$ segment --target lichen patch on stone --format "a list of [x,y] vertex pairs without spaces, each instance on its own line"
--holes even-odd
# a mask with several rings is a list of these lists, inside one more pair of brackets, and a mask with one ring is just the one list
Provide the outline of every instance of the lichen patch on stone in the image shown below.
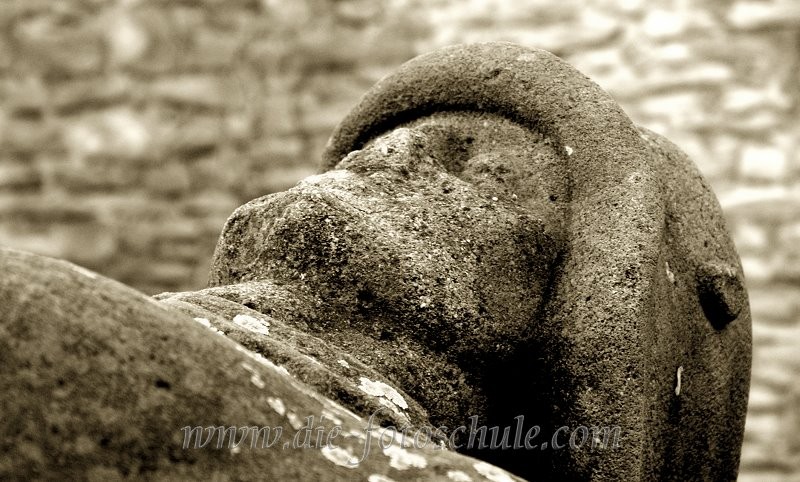
[[492,482],[513,482],[514,479],[505,471],[499,468],[485,462],[476,462],[473,466],[475,470],[488,480]]
[[347,449],[336,446],[330,446],[326,445],[321,448],[321,452],[323,457],[337,465],[348,468],[356,468],[359,464],[359,459],[353,455],[349,448]]
[[531,52],[529,53],[524,53],[517,56],[515,60],[522,62],[535,62],[539,60],[535,52]]
[[212,327],[211,326],[210,322],[207,318],[195,317],[194,320],[204,326],[208,328]]
[[675,276],[673,272],[671,270],[668,262],[665,261],[665,269],[668,280],[674,285],[675,283]]
[[407,414],[402,411],[397,405],[388,399],[383,397],[378,397],[377,402],[391,411],[398,418],[400,423],[410,423],[410,420]]
[[284,402],[280,398],[272,397],[267,397],[267,402],[273,410],[281,416],[284,416],[286,412],[286,408]]
[[408,405],[404,398],[400,394],[397,390],[387,384],[380,381],[373,381],[365,377],[359,377],[360,383],[358,388],[369,395],[384,398],[403,409],[408,409]]
[[345,436],[349,436],[357,438],[361,440],[365,440],[366,439],[366,435],[364,431],[362,430],[353,429],[349,429],[345,434]]
[[298,430],[303,427],[303,423],[299,417],[298,415],[293,412],[289,411],[291,412],[287,412],[286,416],[289,421],[289,422],[293,429]]
[[446,475],[451,480],[455,482],[472,482],[473,479],[466,473],[460,470],[449,470]]
[[98,274],[83,267],[75,264],[70,264],[70,267],[75,271],[91,279],[97,279],[98,275]]
[[393,478],[392,480],[391,478],[381,474],[372,474],[367,478],[368,482],[395,482]]
[[269,329],[270,323],[266,320],[258,318],[245,314],[237,314],[233,319],[234,323],[250,331],[264,335],[269,335]]
[[335,170],[331,170],[324,174],[319,174],[310,176],[305,178],[299,182],[299,186],[305,185],[318,184],[326,181],[337,180],[343,180],[353,176],[352,172],[342,169]]
[[265,388],[266,384],[255,369],[255,368],[245,362],[244,361],[241,365],[244,369],[250,373],[251,375],[250,379],[251,383],[261,389]]
[[225,335],[225,333],[213,326],[207,318],[197,317],[195,317],[194,320],[195,321],[202,325],[211,331],[216,333],[218,334]]
[[237,343],[234,345],[236,350],[248,355],[248,356],[257,361],[261,364],[270,368],[286,376],[291,376],[286,368],[275,364],[261,355],[257,353],[250,351]]
[[427,460],[424,456],[410,452],[399,446],[391,445],[383,449],[383,453],[390,458],[390,466],[399,470],[405,470],[411,468],[415,468],[424,469],[427,465]]
[[408,440],[400,433],[392,427],[384,427],[386,428],[374,429],[370,431],[373,437],[379,440],[382,446],[385,445],[398,445],[405,448],[409,448]]
[[332,421],[336,426],[341,426],[343,423],[341,419],[336,414],[331,411],[324,408],[323,408],[321,412],[321,418],[327,418],[327,419]]

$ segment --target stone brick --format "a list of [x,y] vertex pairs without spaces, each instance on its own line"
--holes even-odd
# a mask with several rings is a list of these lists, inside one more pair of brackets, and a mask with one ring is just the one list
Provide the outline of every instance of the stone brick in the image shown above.
[[800,213],[800,193],[793,189],[788,189],[784,186],[772,185],[746,185],[740,184],[736,187],[728,191],[722,191],[719,197],[720,203],[726,211],[726,215],[731,219],[758,219],[760,223],[779,225],[797,220]]
[[294,95],[290,92],[282,92],[281,91],[268,93],[263,99],[262,110],[260,116],[262,130],[269,135],[279,135],[294,134],[301,128],[297,105],[300,99],[294,97],[301,97],[300,93]]
[[[215,192],[220,191],[235,192],[240,184],[240,180],[249,176],[257,176],[256,170],[250,170],[246,159],[230,158],[218,155],[200,157],[191,161],[189,172],[192,187],[192,191],[203,192]],[[248,166],[245,172],[241,172],[237,167]]]
[[173,11],[165,8],[161,9],[148,5],[131,11],[132,17],[131,21],[144,30],[148,41],[146,51],[134,59],[128,59],[126,67],[134,71],[150,74],[161,74],[172,70],[181,63],[182,56],[188,44],[188,37],[179,27]]
[[28,154],[50,151],[61,151],[63,143],[61,143],[54,125],[50,122],[37,120],[20,120],[11,118],[7,120],[2,127],[2,137],[0,140],[0,150],[7,154],[13,153]]
[[190,218],[211,219],[215,227],[214,241],[224,222],[227,218],[240,204],[239,199],[226,190],[219,190],[217,191],[204,191],[201,195],[197,195],[193,197],[188,197],[183,200],[179,211],[181,216],[186,216]]
[[186,279],[190,279],[193,273],[191,267],[183,263],[177,262],[164,262],[151,265],[145,270],[134,272],[133,276],[140,276],[152,283],[173,286],[180,286]]
[[155,232],[157,240],[166,240],[180,242],[189,242],[196,239],[198,231],[198,223],[194,220],[179,218],[174,215],[162,222],[164,223],[152,227],[158,230]]
[[164,166],[150,170],[144,177],[144,185],[149,192],[158,195],[172,197],[177,197],[189,191],[191,187],[191,179],[187,168],[181,164],[169,163]]
[[791,222],[793,223],[788,223],[778,228],[777,237],[778,244],[780,252],[795,254],[800,254],[800,222]]
[[149,95],[153,97],[179,106],[194,107],[206,109],[222,109],[226,103],[226,87],[221,79],[215,76],[200,74],[195,74],[159,79],[152,83],[149,88]]
[[664,65],[679,66],[693,61],[693,52],[691,46],[679,41],[675,41],[662,45],[654,46],[651,57],[651,61]]
[[41,119],[44,115],[47,108],[49,94],[41,78],[37,76],[31,76],[30,75],[18,79],[8,78],[2,83],[0,88],[4,99],[3,106],[9,114],[15,117],[31,120]]
[[46,225],[50,223],[58,223],[67,224],[71,223],[80,224],[95,222],[97,218],[90,208],[82,204],[70,205],[60,200],[50,200],[34,195],[13,196],[10,202],[0,204],[0,219],[15,224],[21,225],[26,223],[34,225]]
[[243,112],[228,113],[224,118],[223,125],[224,125],[225,137],[232,142],[246,149],[252,138],[257,137],[256,126],[256,121],[253,115]]
[[800,289],[788,286],[774,286],[767,288],[762,288],[754,287],[750,289],[750,299],[751,309],[754,318],[762,322],[772,321],[791,324],[796,322],[800,322]]
[[340,120],[357,100],[368,86],[363,85],[355,79],[346,75],[318,75],[308,80],[303,92],[298,95],[296,101],[299,105],[300,123],[305,130],[315,132],[325,132],[330,133]]
[[745,146],[742,151],[739,163],[739,170],[741,175],[747,178],[775,182],[783,180],[787,172],[788,165],[786,153],[776,147],[766,144],[761,145],[751,144]]
[[50,232],[44,228],[36,229],[32,229],[27,226],[13,225],[4,225],[0,230],[0,246],[7,247],[15,249],[24,250],[47,256],[56,257],[63,257],[67,250],[62,245],[62,240],[49,238]]
[[255,38],[244,45],[243,50],[242,57],[251,67],[260,72],[274,75],[276,73],[282,71],[281,67],[285,64],[293,45],[289,39],[281,38]]
[[774,434],[778,433],[779,426],[781,422],[769,413],[748,413],[745,431],[747,437],[760,441],[774,441]]
[[164,119],[164,124],[160,126],[158,137],[159,145],[163,152],[161,156],[173,156],[177,159],[198,159],[209,155],[217,151],[224,137],[225,129],[222,118],[215,115],[192,115],[170,120]]
[[709,158],[701,159],[696,159],[699,168],[705,173],[706,166],[710,164],[719,166],[719,169],[712,168],[713,171],[723,174],[726,178],[731,178],[734,172],[739,157],[738,153],[742,142],[740,138],[731,134],[722,132],[715,132],[706,136],[706,140],[710,148]]
[[791,0],[778,0],[770,2],[740,1],[735,3],[728,13],[727,20],[733,27],[744,30],[762,30],[786,28],[788,29],[800,27],[800,5]]
[[504,40],[527,45],[533,45],[553,52],[559,55],[565,55],[591,47],[606,44],[618,34],[622,28],[619,20],[598,10],[587,8],[579,10],[576,22],[553,23],[549,25],[541,25],[536,28],[531,28],[530,24],[522,23],[502,26],[498,39],[498,28],[492,25],[482,30],[469,30],[460,41],[473,42],[481,42],[493,40]]
[[[696,162],[701,172],[712,185],[712,187],[716,187],[716,181],[729,179],[735,166],[736,158],[732,155],[719,155],[714,149],[720,146],[714,143],[715,139],[705,134],[701,131],[684,129],[679,127],[666,131],[667,137]],[[691,118],[692,114],[687,114],[687,118]]]
[[42,176],[34,161],[28,160],[18,160],[3,158],[0,161],[0,190],[12,190],[17,192],[24,191],[38,191],[42,186]]
[[143,156],[147,153],[152,136],[147,120],[140,114],[128,108],[119,108],[91,114],[76,120],[65,122],[63,134],[65,143],[68,147],[70,156],[74,159],[82,159],[94,156],[108,156],[129,159]]
[[741,464],[740,471],[737,481],[740,482],[762,482],[765,480],[770,480],[777,481],[784,480],[787,474],[783,471],[777,471],[769,469],[765,471],[761,466],[752,467],[748,464]]
[[293,186],[302,179],[316,173],[318,169],[314,166],[298,166],[293,168],[284,168],[272,169],[260,179],[256,179],[249,183],[244,187],[245,191],[253,193],[255,197],[266,194],[285,190]]
[[[771,109],[760,109],[755,112],[750,114],[723,119],[719,121],[723,126],[742,135],[760,133],[766,135],[779,129],[782,121],[780,115]],[[712,125],[710,121],[706,124],[709,128]]]
[[368,22],[378,20],[378,17],[381,13],[383,5],[380,4],[383,2],[377,2],[370,0],[346,0],[334,3],[334,14],[341,20],[347,23],[358,25],[366,25]]
[[[0,31],[0,72],[10,68],[14,61],[15,57],[14,49],[10,46],[5,34],[5,28]],[[2,23],[0,23],[0,27],[2,27]]]
[[772,280],[776,272],[775,264],[772,260],[762,257],[742,255],[741,260],[743,271],[747,279],[751,284],[756,283],[764,283]]
[[[149,213],[127,213],[125,226],[120,239],[120,245],[121,255],[115,263],[115,267],[127,266],[133,259],[150,255],[153,251],[159,235],[159,226],[169,218],[167,217],[161,217],[160,222],[145,219]],[[151,260],[148,264],[154,264]]]
[[661,93],[692,89],[697,90],[710,90],[721,87],[733,78],[734,74],[733,70],[730,66],[717,62],[698,62],[684,65],[679,68],[671,68],[665,67],[652,70],[643,75],[630,79],[628,84],[616,86],[614,91],[616,95],[623,99],[638,99]]
[[194,260],[199,258],[199,249],[195,239],[188,241],[161,241],[156,244],[156,248],[154,254],[158,259],[169,260],[181,263],[190,263]]
[[58,15],[37,15],[23,21],[16,26],[14,33],[21,48],[20,53],[22,61],[27,65],[48,75],[58,76],[100,71],[103,63],[104,49],[100,33],[90,18],[59,17]]
[[318,161],[315,159],[302,159],[305,147],[302,137],[295,136],[265,136],[264,138],[253,141],[250,145],[249,158],[250,158],[254,169],[263,169],[264,167],[271,166],[277,167],[298,164],[315,165]]
[[52,237],[64,241],[64,258],[87,267],[100,267],[110,257],[115,254],[117,247],[117,241],[113,231],[106,226],[95,223],[82,225],[78,224],[64,225],[53,227]]
[[99,192],[118,192],[135,187],[139,181],[139,172],[123,163],[105,162],[97,162],[100,160],[95,158],[94,162],[81,166],[77,166],[66,164],[55,166],[51,169],[51,179],[68,192],[80,195]]
[[652,38],[657,39],[672,38],[680,35],[686,28],[686,17],[677,12],[659,9],[652,9],[645,16],[642,25],[642,30],[644,34]]
[[628,67],[625,63],[622,52],[613,46],[579,51],[566,55],[565,59],[587,75],[596,80],[599,84],[605,88],[610,87],[604,84],[603,79],[613,77],[617,71]]
[[132,81],[127,76],[116,74],[106,76],[102,76],[86,79],[71,79],[66,82],[60,82],[50,87],[50,101],[53,106],[60,114],[65,115],[73,114],[82,110],[89,110],[104,109],[111,105],[125,102],[129,100],[134,86]]
[[123,263],[117,264],[114,268],[117,279],[148,287],[147,293],[152,294],[163,291],[167,291],[181,285],[182,281],[192,276],[192,269],[184,263],[168,262],[153,263],[150,259],[151,254],[131,256]]
[[780,269],[775,276],[776,281],[794,284],[800,284],[800,256],[796,253],[789,253],[780,255]]
[[779,323],[760,323],[756,324],[753,330],[753,336],[754,344],[758,347],[757,350],[764,350],[763,354],[768,357],[772,348],[781,346],[800,347],[800,325],[792,323],[793,319],[789,317],[789,323],[777,324]]
[[238,61],[240,53],[244,46],[245,40],[241,32],[208,28],[196,30],[191,38],[191,46],[185,63],[191,67],[204,69],[211,68],[225,68]]
[[[292,60],[300,71],[304,73],[331,71],[348,71],[358,65],[365,56],[375,51],[375,47],[367,42],[367,38],[358,30],[344,27],[328,26],[323,24],[318,27],[307,30],[304,35],[298,38],[290,54]],[[389,50],[393,49],[393,45],[384,45]]]
[[108,13],[103,20],[105,28],[105,35],[108,46],[109,61],[114,65],[125,65],[130,64],[142,58],[150,46],[151,41],[146,30],[140,24],[141,20],[134,17],[124,10],[116,9]]
[[759,254],[764,252],[770,245],[770,240],[767,231],[761,226],[755,223],[743,221],[737,224],[733,231],[733,238],[740,253],[747,254]]
[[664,119],[668,121],[669,125],[676,126],[681,126],[695,124],[702,121],[706,116],[704,107],[703,96],[697,92],[688,91],[684,92],[671,92],[650,96],[642,100],[638,106],[641,112],[647,115]]
[[722,101],[722,108],[731,113],[740,113],[755,110],[761,108],[772,108],[781,110],[785,110],[791,108],[792,101],[782,90],[777,83],[770,83],[770,84],[756,88],[744,86],[738,86],[726,89]]
[[116,242],[112,233],[105,227],[95,222],[76,222],[72,221],[60,222],[54,221],[59,216],[57,207],[53,207],[53,212],[46,213],[47,217],[53,216],[43,223],[29,216],[22,217],[19,221],[0,230],[0,245],[34,252],[49,256],[68,259],[86,266],[98,266],[116,251]]
[[756,375],[753,383],[762,383],[766,385],[774,387],[781,392],[785,393],[792,384],[796,376],[793,369],[788,370],[784,363],[773,359],[767,354],[761,355],[754,355],[753,370]]

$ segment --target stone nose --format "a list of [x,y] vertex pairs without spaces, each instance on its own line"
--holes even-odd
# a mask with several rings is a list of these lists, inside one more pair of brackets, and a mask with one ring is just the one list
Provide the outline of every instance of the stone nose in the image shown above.
[[437,170],[444,170],[443,166],[435,156],[433,147],[434,141],[429,134],[413,128],[398,128],[383,136],[377,138],[362,149],[351,152],[337,164],[336,169],[344,169],[361,174],[367,174],[378,171],[407,177],[413,173],[431,172]]

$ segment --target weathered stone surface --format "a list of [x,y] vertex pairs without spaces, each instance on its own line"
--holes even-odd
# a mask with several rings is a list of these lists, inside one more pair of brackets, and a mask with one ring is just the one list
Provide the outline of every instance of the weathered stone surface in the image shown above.
[[[384,450],[382,460],[366,459],[355,469],[341,468],[366,442],[355,436],[345,448],[295,451],[181,451],[176,433],[184,425],[278,425],[285,419],[296,430],[306,412],[326,410],[345,433],[361,430],[380,407],[375,422],[409,428],[440,427],[454,447],[533,480],[728,480],[736,478],[750,375],[750,315],[740,265],[715,198],[689,159],[664,138],[633,125],[614,101],[583,75],[549,53],[503,43],[451,47],[415,59],[376,85],[335,131],[323,161],[326,171],[287,191],[254,200],[238,209],[226,224],[213,259],[210,288],[196,292],[163,294],[158,304],[99,277],[80,277],[69,265],[4,251],[0,261],[11,276],[0,284],[0,297],[10,311],[2,317],[9,367],[4,384],[20,394],[5,401],[17,421],[45,415],[43,401],[67,385],[75,389],[46,413],[61,414],[59,432],[80,441],[50,445],[21,421],[7,429],[14,450],[29,457],[8,470],[25,475],[68,469],[79,475],[101,470],[166,477],[210,471],[236,479],[255,474],[284,478],[367,478],[465,478],[453,469],[505,481],[505,472],[449,451]],[[502,450],[464,445],[469,434],[451,432],[475,415],[478,425],[504,427],[542,431],[533,449]],[[617,446],[546,450],[560,428],[620,428]],[[190,317],[241,344],[202,331]],[[114,452],[105,467],[98,466],[102,451]],[[59,337],[46,330],[48,321],[58,327]],[[36,457],[53,449],[61,457]]]
[[[128,204],[142,222],[131,225],[124,216],[108,216],[102,229],[116,240],[111,258],[85,247],[84,255],[98,271],[147,293],[198,289],[205,285],[209,258],[225,219],[236,206],[256,197],[290,187],[314,169],[329,133],[314,133],[310,139],[302,120],[319,121],[313,116],[296,115],[299,98],[322,104],[328,119],[341,118],[366,88],[364,82],[375,82],[412,56],[448,44],[500,37],[526,45],[555,48],[568,53],[565,59],[608,91],[634,121],[664,135],[690,155],[719,197],[730,226],[738,233],[749,233],[748,225],[763,230],[767,246],[748,250],[746,238],[735,235],[752,300],[774,308],[752,316],[755,324],[799,324],[798,315],[777,319],[797,294],[780,301],[771,295],[800,285],[800,260],[792,254],[792,243],[775,242],[780,227],[800,222],[800,208],[795,200],[800,180],[800,131],[797,120],[798,90],[798,3],[794,0],[749,0],[703,2],[623,0],[562,1],[550,0],[378,0],[351,2],[309,0],[177,1],[7,0],[0,11],[0,150],[21,153],[41,172],[42,184],[16,183],[0,188],[0,204],[31,196],[73,206],[92,199],[95,213],[104,217],[110,204]],[[196,107],[173,104],[149,97],[150,85],[178,75],[221,75],[226,94],[225,125],[229,116],[264,111],[263,119],[254,119],[247,139],[223,136],[186,124],[182,129],[205,141],[195,149],[178,147],[184,136],[150,139],[151,150],[142,158],[130,159],[127,151],[115,152],[104,160],[128,165],[141,178],[153,165],[190,164],[193,187],[173,200],[146,194],[137,182],[108,183],[101,191],[92,180],[114,175],[83,168],[74,172],[83,179],[51,173],[76,169],[60,140],[64,130],[117,104],[146,114],[145,123],[155,134],[172,125],[178,108],[186,108],[186,118],[197,119]],[[163,221],[150,213],[168,208],[173,216],[183,213],[187,199],[204,198],[210,205],[219,194],[237,200],[235,205],[193,214],[198,226],[195,257],[181,262],[193,269],[193,276],[165,285],[152,279],[160,264],[177,262],[152,253]],[[16,217],[0,220],[4,244],[46,255],[62,243],[60,230],[39,229],[16,237]],[[702,121],[681,114],[647,115],[639,109],[655,96],[697,93]],[[647,38],[644,27],[657,17],[652,10],[678,14],[684,30],[678,37]],[[349,65],[330,63],[333,57],[306,48],[308,32],[318,32],[315,42],[343,45],[335,37],[357,38],[347,43]],[[305,80],[327,75],[344,79],[354,88],[337,88],[333,103]],[[788,445],[779,433],[771,435],[771,446],[755,445],[774,464],[783,456],[772,447]],[[101,69],[63,69],[60,64],[96,59],[97,47],[102,54]],[[758,473],[767,465],[742,463],[743,480],[769,480],[771,476]],[[610,23],[591,24],[593,18],[609,18],[619,26],[610,37],[594,36]],[[263,100],[276,97],[289,99],[287,109],[275,109]],[[146,249],[131,251],[127,242],[135,236]],[[785,152],[785,160],[761,149],[768,146]],[[574,51],[569,44],[586,36],[593,37]],[[745,155],[752,145],[769,157]],[[74,34],[96,37],[84,45]],[[776,410],[769,415],[779,422],[784,418]],[[756,366],[753,379],[763,377]],[[684,105],[670,104],[673,113]],[[127,265],[138,266],[133,276]]]
[[[192,315],[203,314],[209,318],[193,318],[170,306],[185,306],[175,299],[162,304],[118,283],[71,264],[11,250],[0,250],[2,321],[0,325],[0,382],[3,416],[0,426],[0,478],[117,480],[124,478],[253,480],[434,480],[457,470],[477,480],[486,473],[508,480],[516,479],[489,465],[433,446],[423,450],[394,443],[391,449],[382,450],[378,439],[385,431],[365,432],[366,421],[297,380],[288,371],[207,328],[215,325],[244,340],[254,340],[253,325],[241,321],[264,316],[210,295],[203,299],[212,312],[187,304]],[[252,433],[238,432],[235,445],[210,430],[187,440],[185,426],[283,427],[285,431],[275,448],[263,448],[264,436],[275,441],[275,430],[254,440]],[[358,363],[351,358],[353,371],[360,374]],[[314,428],[306,442],[304,427]],[[316,440],[318,428],[323,426],[321,443]],[[324,447],[331,433],[333,447]]]
[[[636,129],[611,99],[587,79],[550,54],[507,44],[487,44],[448,48],[414,59],[369,92],[336,130],[324,159],[329,169],[352,150],[403,123],[441,111],[490,111],[548,136],[565,156],[565,175],[570,188],[563,241],[558,246],[557,263],[547,267],[553,283],[544,304],[546,316],[533,318],[536,330],[524,351],[532,358],[519,364],[530,376],[526,386],[539,399],[516,408],[549,421],[588,426],[621,425],[625,450],[612,452],[569,451],[541,458],[527,452],[504,464],[523,475],[549,474],[584,479],[735,478],[742,436],[750,368],[750,317],[743,291],[736,291],[730,303],[740,307],[739,317],[718,332],[704,315],[697,279],[701,267],[716,264],[727,266],[729,275],[741,286],[742,271],[716,200],[690,161],[673,145],[651,133]],[[345,168],[353,161],[353,153],[338,165]],[[721,393],[707,391],[706,387],[721,387]],[[448,152],[460,153],[457,143]],[[540,372],[543,359],[547,376]],[[330,177],[343,177],[332,170]]]

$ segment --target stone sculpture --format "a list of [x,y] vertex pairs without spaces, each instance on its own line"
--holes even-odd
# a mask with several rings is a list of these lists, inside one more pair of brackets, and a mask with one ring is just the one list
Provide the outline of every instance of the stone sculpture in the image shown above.
[[[715,198],[690,160],[665,138],[633,125],[612,99],[582,74],[547,52],[501,43],[449,47],[410,61],[370,90],[336,129],[323,158],[323,173],[300,182],[295,188],[246,203],[230,217],[218,242],[208,289],[149,297],[68,263],[8,250],[0,252],[2,439],[0,475],[23,477],[217,477],[221,479],[514,480],[507,471],[532,480],[734,480],[738,467],[750,373],[750,317],[741,267]],[[218,432],[199,430],[186,448],[187,433],[195,426],[284,427],[285,435],[274,448],[251,447],[251,443],[194,448]],[[513,429],[509,439],[535,433],[528,447],[476,447],[470,425]],[[552,447],[558,432],[583,427],[582,446]],[[415,441],[387,440],[387,425],[426,435]],[[596,429],[618,427],[615,446],[603,446]],[[325,435],[322,440],[292,440],[297,433]]]

